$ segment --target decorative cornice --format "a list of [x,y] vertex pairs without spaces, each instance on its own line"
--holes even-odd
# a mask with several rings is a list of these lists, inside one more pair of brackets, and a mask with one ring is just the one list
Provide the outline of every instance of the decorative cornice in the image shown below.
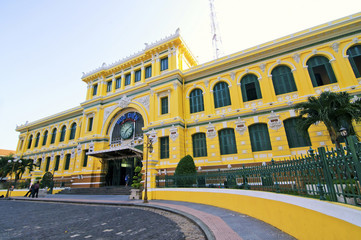
[[145,42],[145,48],[142,50],[130,55],[123,58],[108,65],[104,63],[99,67],[91,71],[87,72],[83,72],[81,79],[83,79],[95,73],[99,72],[103,70],[108,70],[114,67],[127,62],[128,61],[135,58],[139,57],[144,54],[149,50],[154,47],[160,45],[180,36],[180,29],[178,28],[175,33],[165,37],[159,40],[149,44]]

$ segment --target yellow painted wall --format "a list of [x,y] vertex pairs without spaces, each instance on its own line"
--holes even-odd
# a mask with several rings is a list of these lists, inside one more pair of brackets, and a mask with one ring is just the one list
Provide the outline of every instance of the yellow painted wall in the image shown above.
[[[155,191],[151,191],[151,199],[181,201],[198,203],[210,205],[227,209],[254,217],[272,225],[289,234],[299,239],[310,240],[343,240],[358,239],[361,235],[361,227],[355,225],[340,219],[303,207],[298,206],[280,201],[265,199],[261,197],[254,197],[229,193],[227,191],[219,192],[207,192],[207,190],[198,189],[198,191],[188,191],[184,189],[178,191],[175,189],[169,191],[162,189],[158,189]],[[345,205],[345,210],[353,209],[357,215],[361,214],[361,209],[349,207]],[[325,204],[324,209],[333,207]],[[303,199],[298,197],[299,201]]]

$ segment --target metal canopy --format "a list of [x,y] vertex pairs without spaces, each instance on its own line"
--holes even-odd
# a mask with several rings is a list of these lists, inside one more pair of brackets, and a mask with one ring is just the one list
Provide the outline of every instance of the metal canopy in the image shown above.
[[87,153],[88,156],[91,156],[104,159],[104,160],[111,159],[131,158],[132,157],[141,157],[143,156],[143,152],[140,150],[132,147],[126,146],[128,147],[120,147],[107,149],[105,150],[90,152]]

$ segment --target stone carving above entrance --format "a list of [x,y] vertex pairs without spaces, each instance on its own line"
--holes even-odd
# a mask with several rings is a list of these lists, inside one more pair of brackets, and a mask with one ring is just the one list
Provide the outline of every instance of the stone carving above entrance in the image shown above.
[[125,96],[124,96],[119,100],[118,105],[120,108],[124,108],[128,107],[128,106],[131,102],[132,98]]
[[149,103],[150,99],[149,95],[145,96],[144,96],[140,98],[136,99],[136,101],[143,105],[147,110],[149,113]]

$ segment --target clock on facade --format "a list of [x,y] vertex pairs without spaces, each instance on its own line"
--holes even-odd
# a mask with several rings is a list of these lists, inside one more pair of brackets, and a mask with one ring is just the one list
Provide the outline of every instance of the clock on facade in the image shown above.
[[131,137],[133,133],[134,128],[133,127],[133,123],[131,122],[126,122],[121,126],[120,133],[120,134],[123,139],[127,139]]

